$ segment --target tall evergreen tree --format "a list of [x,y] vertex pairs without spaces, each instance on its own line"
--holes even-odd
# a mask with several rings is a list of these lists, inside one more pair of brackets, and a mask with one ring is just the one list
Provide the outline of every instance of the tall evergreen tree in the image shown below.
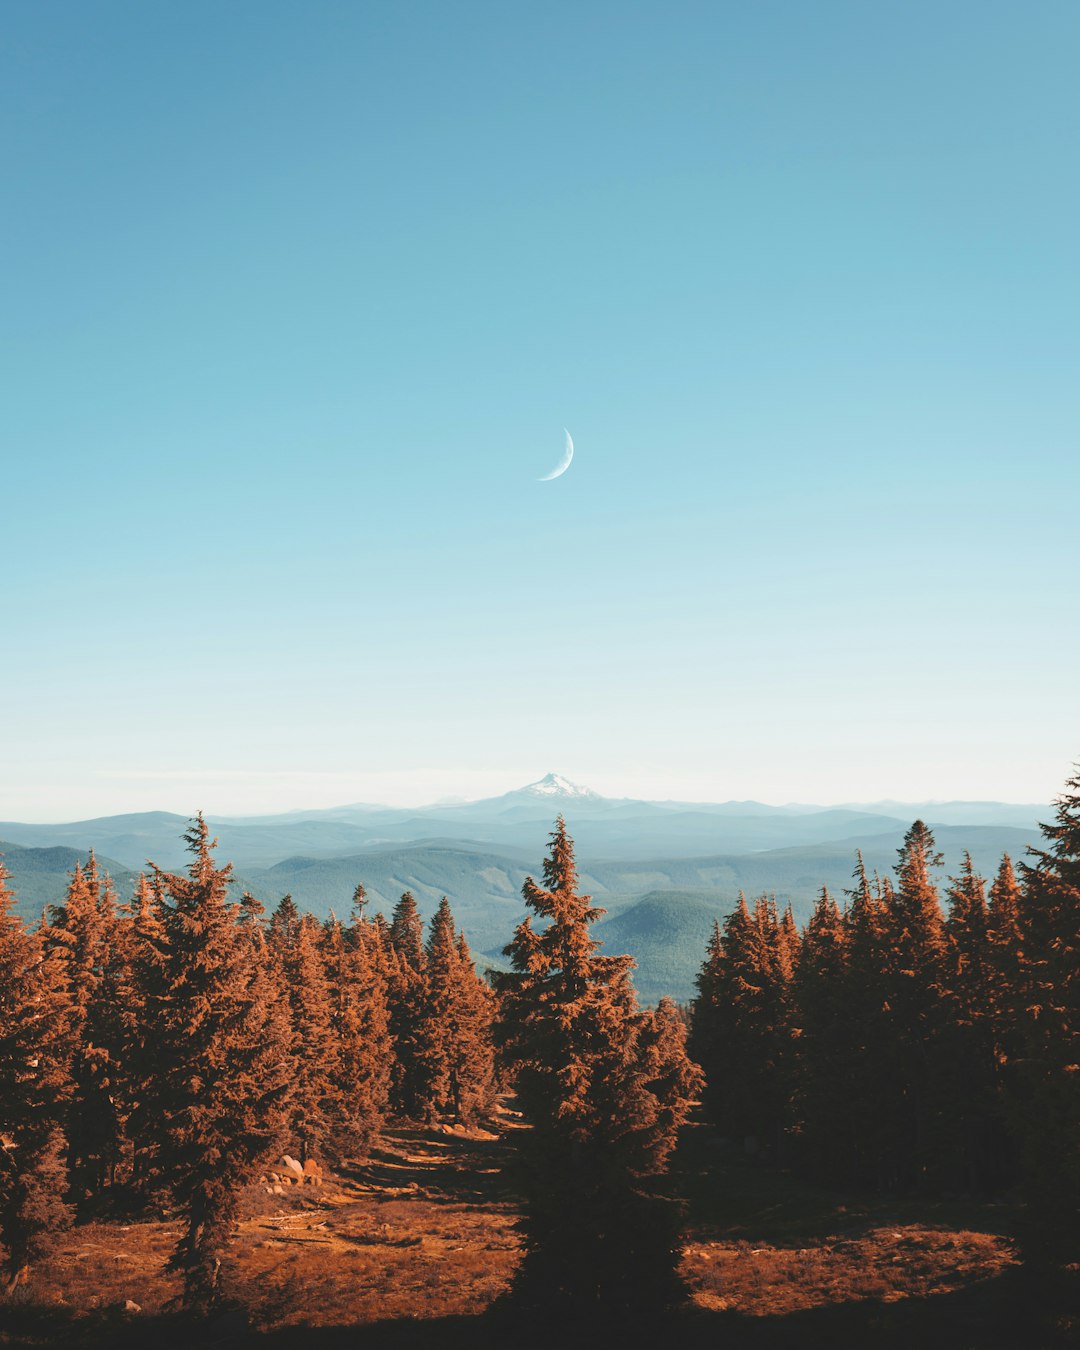
[[161,1119],[162,1084],[158,1070],[158,1012],[167,998],[167,940],[162,915],[163,904],[156,876],[154,882],[140,872],[133,894],[131,924],[126,953],[128,965],[126,1001],[119,1010],[123,1025],[122,1055],[127,1083],[126,1133],[132,1150],[132,1178],[139,1190],[150,1186],[156,1165],[155,1134]]
[[891,890],[886,880],[868,876],[861,852],[857,850],[852,886],[846,890],[848,902],[844,915],[846,947],[841,998],[848,1009],[848,1018],[838,1029],[838,1055],[850,1073],[846,1107],[848,1160],[847,1179],[857,1184],[888,1188],[897,1185],[895,1160],[898,1128],[893,1116],[893,1101],[896,1088],[890,1050],[894,1030],[891,1006],[889,919]]
[[78,1198],[101,1191],[107,1171],[120,1157],[121,1135],[118,1028],[116,1022],[117,994],[112,981],[119,972],[115,950],[119,934],[115,897],[108,875],[101,876],[92,849],[85,869],[76,863],[64,903],[52,908],[50,925],[45,933],[47,944],[54,945],[67,961],[71,1000],[73,1053],[71,1069],[72,1087],[64,1127],[68,1141],[70,1179]]
[[801,1164],[813,1175],[835,1181],[847,1175],[853,1143],[848,1112],[853,1063],[847,995],[848,938],[840,908],[824,886],[806,926],[793,980],[798,1056],[793,1114],[799,1126]]
[[1001,1118],[997,1133],[998,1155],[994,1175],[996,1184],[1003,1186],[1013,1184],[1018,1178],[1018,1135],[1010,1126],[1010,1083],[1015,1078],[1014,1069],[1024,1058],[1026,1000],[1023,982],[1023,936],[1021,926],[1023,891],[1009,854],[1005,852],[989,891],[987,922],[992,977],[988,989],[988,1013],[991,1020],[996,1059],[996,1075],[998,1083],[998,1110]]
[[692,1002],[688,1051],[703,1072],[701,1095],[702,1106],[707,1117],[715,1122],[720,1119],[726,1086],[725,1044],[730,1034],[732,1018],[725,982],[725,952],[724,939],[719,920],[715,918],[703,964],[695,979],[697,994]]
[[[937,888],[932,877],[932,871],[942,865],[943,857],[937,849],[932,832],[921,820],[916,820],[905,835],[896,866],[897,884],[890,904],[893,927],[890,944],[894,965],[904,977],[921,986],[933,981],[940,974],[939,965],[944,953],[943,917]],[[918,1003],[922,1002],[921,994],[916,996]]]
[[324,971],[320,934],[316,923],[308,914],[300,918],[289,896],[276,909],[270,925],[269,942],[278,987],[288,1004],[290,1028],[290,1089],[287,1140],[303,1164],[311,1157],[323,1160],[336,1151],[334,1131],[340,1115],[335,1079],[339,1049],[333,1021],[332,1001]]
[[297,941],[301,922],[301,915],[291,895],[286,893],[277,905],[271,917],[269,927],[269,940],[271,947],[280,950],[284,950]]
[[170,1265],[183,1274],[186,1305],[204,1307],[214,1298],[222,1249],[235,1224],[238,1193],[257,1165],[280,1147],[289,1087],[287,1049],[273,1036],[273,1010],[251,940],[237,924],[237,906],[227,898],[232,866],[216,867],[207,825],[200,814],[185,834],[192,859],[186,876],[155,870],[156,883],[163,898],[161,918],[164,939],[161,988],[155,992],[152,1021],[157,1047],[158,1164],[183,1210],[184,1227]]
[[1031,851],[1031,861],[1022,864],[1023,892],[1019,915],[1021,958],[1019,1001],[1021,1057],[1012,1065],[1010,1079],[1014,1124],[1020,1140],[1024,1185],[1031,1215],[1023,1243],[1029,1269],[1044,1280],[1042,1296],[1057,1317],[1056,1333],[1064,1339],[1080,1332],[1080,1264],[1077,1260],[1080,1221],[1080,779],[1079,772],[1069,780],[1056,805],[1054,821],[1041,826],[1046,847]]
[[946,1016],[942,1032],[941,1050],[948,1072],[944,1079],[945,1137],[950,1143],[938,1165],[952,1173],[953,1184],[961,1183],[969,1190],[987,1190],[1000,1182],[1003,1145],[998,1054],[992,1008],[996,981],[984,880],[975,873],[970,854],[965,851],[960,876],[950,879],[946,925],[945,983]]
[[515,1068],[518,1098],[531,1128],[522,1138],[520,1182],[526,1207],[522,1225],[527,1250],[517,1280],[518,1296],[541,1307],[580,1311],[593,1307],[625,1311],[655,1306],[676,1297],[677,1228],[669,1208],[650,1191],[647,1178],[660,1170],[698,1082],[698,1073],[687,1058],[668,1014],[657,1017],[639,1012],[630,979],[631,958],[601,956],[588,928],[602,913],[578,892],[572,840],[559,816],[543,868],[543,887],[528,877],[522,891],[527,905],[544,923],[537,929],[527,917],[506,949],[514,971],[500,978],[503,994],[501,1029]]
[[798,936],[792,933],[793,922],[781,924],[773,899],[759,896],[751,910],[742,894],[736,908],[725,920],[714,952],[711,947],[705,969],[699,977],[699,995],[692,1024],[690,1052],[704,1069],[709,1087],[704,1100],[712,1118],[723,1133],[745,1140],[747,1148],[780,1150],[788,1120],[793,1066],[791,984]]
[[639,1067],[647,1091],[655,1102],[643,1120],[636,1145],[649,1160],[649,1174],[659,1173],[665,1168],[678,1140],[678,1132],[686,1120],[691,1100],[701,1092],[703,1073],[687,1054],[687,1022],[671,998],[661,997],[655,1009],[642,1011],[638,1045]]
[[347,931],[335,917],[324,926],[323,955],[331,1003],[335,1053],[331,1077],[335,1094],[336,1122],[327,1150],[331,1162],[365,1156],[382,1126],[387,1110],[392,1059],[386,980],[381,950],[369,923],[363,917],[362,908],[356,908],[353,925]]
[[930,829],[918,819],[905,835],[896,866],[897,884],[886,899],[889,918],[889,1002],[892,1029],[888,1052],[893,1077],[892,1152],[896,1183],[905,1188],[926,1182],[931,1159],[940,1156],[943,1133],[947,1133],[946,1110],[948,1056],[941,1039],[944,1020],[943,984],[945,951],[944,920],[932,871],[943,862]]
[[395,908],[387,934],[392,961],[389,989],[390,1027],[394,1042],[394,1062],[391,1089],[391,1101],[394,1114],[407,1119],[423,1119],[428,1112],[428,1091],[429,1075],[428,1049],[423,1032],[425,995],[425,955],[422,924],[414,896],[406,890]]
[[422,973],[425,961],[422,920],[413,894],[407,890],[401,896],[392,916],[389,933],[391,943],[400,961],[415,972]]
[[1005,852],[989,892],[987,926],[993,974],[989,995],[991,1012],[995,1027],[995,1037],[1004,1059],[1016,1058],[1019,1053],[1016,1030],[1021,1020],[1020,1013],[1022,1002],[1021,986],[1022,946],[1021,915],[1022,891],[1009,854]]
[[480,1113],[492,1104],[494,1093],[494,1047],[492,1035],[493,1001],[488,988],[478,979],[465,938],[456,932],[448,900],[444,895],[431,923],[426,952],[424,1012],[419,1035],[425,1050],[425,1079],[426,1111],[431,1118],[450,1116],[461,1124],[473,1124]]
[[451,1064],[450,1095],[455,1118],[464,1125],[472,1125],[494,1105],[498,1084],[498,1074],[494,1027],[498,1011],[498,999],[490,983],[478,973],[470,948],[463,932],[457,932],[457,965],[459,976],[456,1016],[460,1032],[460,1045]]
[[67,1187],[66,1144],[61,1125],[70,1091],[71,1009],[65,961],[55,947],[49,950],[38,933],[29,932],[13,910],[14,897],[7,885],[9,876],[0,859],[0,1239],[5,1247],[8,1288],[13,1289],[30,1261],[46,1249],[51,1234],[70,1223],[72,1215],[63,1198]]

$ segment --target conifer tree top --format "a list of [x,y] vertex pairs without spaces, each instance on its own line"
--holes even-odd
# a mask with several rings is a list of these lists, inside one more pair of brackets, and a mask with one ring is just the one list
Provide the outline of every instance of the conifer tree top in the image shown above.
[[545,884],[549,890],[556,892],[569,892],[575,890],[577,883],[577,873],[573,843],[568,833],[564,816],[560,813],[556,818],[554,831],[549,835],[550,846],[549,851],[543,862],[542,872]]

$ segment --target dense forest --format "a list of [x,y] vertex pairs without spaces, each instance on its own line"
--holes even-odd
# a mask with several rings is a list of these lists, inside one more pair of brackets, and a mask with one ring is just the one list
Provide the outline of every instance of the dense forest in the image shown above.
[[638,1006],[628,957],[601,955],[589,929],[601,913],[579,889],[572,840],[559,818],[539,881],[525,881],[526,918],[506,949],[512,969],[483,979],[444,899],[425,934],[413,896],[406,891],[389,919],[369,912],[359,884],[350,918],[317,922],[285,897],[269,917],[249,894],[236,901],[201,816],[187,832],[191,864],[182,874],[151,867],[124,904],[92,857],[73,872],[66,894],[32,926],[17,917],[0,867],[0,1228],[8,1296],[15,1296],[59,1231],[93,1213],[172,1212],[182,1222],[169,1267],[182,1277],[184,1304],[203,1311],[218,1299],[219,1271],[245,1186],[273,1187],[279,1172],[311,1177],[368,1153],[390,1120],[477,1126],[508,1092],[525,1120],[512,1167],[524,1253],[514,1287],[519,1307],[568,1313],[603,1307],[638,1316],[679,1303],[680,1212],[658,1184],[695,1099],[718,1130],[764,1163],[833,1184],[897,1193],[1020,1194],[1025,1218],[1020,1240],[1032,1288],[1059,1328],[1075,1327],[1080,1176],[1080,1080],[1077,1012],[1080,911],[1080,777],[1069,782],[1040,851],[984,880],[968,862],[939,895],[934,835],[921,821],[909,829],[893,877],[868,875],[860,857],[842,900],[824,890],[804,931],[767,896],[739,904],[713,932],[691,1008]]
[[1018,1189],[1026,1201],[1021,1246],[1046,1306],[1077,1308],[1080,1240],[1080,779],[1072,779],[1053,823],[1043,826],[1047,846],[1016,867],[1007,854],[989,883],[965,860],[959,875],[949,879],[943,908],[933,872],[940,864],[931,830],[917,820],[905,836],[893,877],[869,876],[859,854],[843,906],[824,888],[803,932],[768,896],[740,904],[715,930],[699,977],[689,1049],[705,1071],[704,1109],[718,1127],[756,1153],[830,1184],[898,1193],[998,1195]]

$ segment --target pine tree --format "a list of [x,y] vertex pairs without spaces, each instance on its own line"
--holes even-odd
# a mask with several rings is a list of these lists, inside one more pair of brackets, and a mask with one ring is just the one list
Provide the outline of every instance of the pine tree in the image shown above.
[[947,943],[948,985],[954,995],[958,1017],[969,1024],[987,1008],[992,977],[990,965],[990,931],[985,882],[975,871],[970,854],[966,849],[963,855],[960,876],[951,878],[948,893],[948,914],[945,925]]
[[889,917],[891,890],[886,880],[868,876],[861,851],[857,851],[852,887],[847,889],[848,904],[844,914],[847,958],[842,968],[841,999],[848,1009],[848,1019],[837,1028],[838,1059],[848,1067],[849,1084],[844,1105],[844,1119],[847,1124],[847,1182],[886,1188],[897,1185],[898,1128],[893,1113],[896,1088],[892,1059],[894,1027],[891,1005]]
[[995,1036],[1004,1056],[1008,1058],[1016,1055],[1015,1029],[1018,1023],[1021,1000],[1022,935],[1021,926],[1022,892],[1009,854],[1005,852],[989,893],[987,925],[993,975],[990,991],[991,1010],[995,1024]]
[[290,893],[286,894],[277,905],[271,917],[269,927],[269,941],[272,947],[278,950],[284,950],[296,942],[301,924],[301,915]]
[[679,1130],[686,1121],[689,1104],[700,1092],[703,1082],[702,1070],[688,1056],[686,1021],[672,1000],[666,996],[661,998],[655,1009],[643,1011],[639,1040],[640,1069],[648,1092],[655,1101],[655,1109],[651,1104],[635,1144],[649,1159],[651,1173],[661,1172],[666,1166],[677,1143]]
[[794,916],[792,907],[789,902],[785,909],[780,923],[777,942],[777,968],[783,982],[786,986],[792,979],[798,962],[802,940]]
[[154,883],[142,872],[137,879],[132,900],[131,926],[126,950],[128,995],[120,1010],[122,1022],[122,1061],[125,1067],[127,1102],[125,1130],[132,1152],[132,1179],[138,1189],[145,1189],[151,1182],[156,1160],[155,1132],[160,1122],[161,1081],[158,1073],[157,1012],[168,997],[166,963],[168,945],[162,915],[162,899],[155,879]]
[[799,952],[794,979],[795,1019],[798,1029],[794,1116],[799,1124],[801,1164],[813,1175],[833,1182],[844,1177],[850,1165],[852,1141],[848,1120],[848,1100],[851,1092],[853,1059],[849,1031],[851,1015],[846,996],[849,941],[839,906],[824,886],[808,921]]
[[997,873],[990,889],[988,905],[988,930],[992,944],[1008,947],[1012,952],[1019,948],[1021,937],[1020,919],[1021,889],[1009,854],[1005,852],[1003,856]]
[[661,1170],[698,1080],[667,1012],[658,1016],[639,1012],[630,979],[631,957],[600,956],[588,928],[603,913],[578,892],[572,841],[560,816],[543,867],[543,887],[528,877],[522,890],[527,906],[545,922],[539,930],[526,917],[506,950],[514,971],[499,978],[503,996],[500,1030],[515,1068],[518,1099],[531,1128],[522,1139],[520,1183],[526,1209],[522,1224],[527,1251],[516,1282],[520,1299],[548,1309],[626,1311],[659,1306],[676,1297],[677,1226],[668,1206],[651,1192],[647,1178]]
[[422,973],[425,961],[422,921],[413,894],[407,890],[402,895],[392,915],[389,933],[391,943],[400,961],[414,972]]
[[426,1044],[423,1032],[425,992],[425,957],[422,924],[412,892],[406,891],[395,908],[389,928],[388,937],[392,960],[389,990],[390,1023],[395,1055],[391,1091],[392,1108],[395,1115],[412,1120],[423,1119],[427,1113],[429,1069]]
[[450,1116],[459,1123],[470,1125],[493,1103],[494,1090],[493,1000],[486,986],[477,977],[465,938],[456,932],[448,900],[444,895],[431,923],[426,952],[424,1012],[418,1035],[424,1048],[424,1108],[429,1119]]
[[107,1169],[107,1184],[113,1185],[121,1168],[129,1178],[133,1161],[131,1118],[142,1090],[138,1066],[141,1023],[145,1014],[137,970],[139,950],[137,931],[140,886],[147,885],[142,875],[136,882],[135,893],[129,902],[115,907],[110,925],[99,997],[99,1007],[95,1014],[98,1040],[106,1055],[108,1110],[102,1117],[112,1121],[112,1134],[102,1152],[101,1165]]
[[464,933],[458,932],[457,939],[458,998],[456,1009],[458,1039],[451,1064],[450,1096],[455,1119],[464,1126],[472,1126],[494,1106],[498,1081],[494,1028],[498,1007],[498,1000],[492,987],[478,972]]
[[113,888],[107,875],[101,877],[92,849],[85,869],[77,863],[63,904],[54,906],[44,940],[66,959],[71,997],[73,1053],[71,1069],[72,1091],[64,1124],[69,1150],[69,1169],[73,1188],[79,1199],[103,1190],[107,1170],[113,1168],[120,1157],[122,1126],[119,1108],[120,1090],[116,1016],[118,992],[112,981],[119,972],[115,949],[119,927]]
[[945,1122],[951,1160],[940,1160],[968,1190],[986,1190],[998,1182],[1003,1139],[998,1058],[992,1009],[995,981],[984,880],[975,873],[970,854],[965,851],[960,876],[951,879],[948,891],[948,916],[946,921],[945,984],[948,1015],[943,1028],[941,1050],[949,1071],[945,1081]]
[[303,1164],[310,1158],[325,1160],[336,1148],[333,1129],[341,1116],[335,1081],[339,1048],[334,1030],[331,997],[324,971],[319,929],[309,915],[300,916],[289,896],[284,897],[271,918],[268,943],[277,985],[288,1005],[290,1029],[290,1091],[287,1142]]
[[735,910],[725,919],[715,952],[711,949],[699,981],[699,1003],[695,1005],[690,1051],[704,1071],[708,1085],[704,1101],[711,1118],[723,1133],[742,1139],[750,1152],[765,1147],[779,1153],[788,1121],[793,1072],[791,983],[793,955],[797,952],[797,935],[792,933],[793,921],[780,923],[774,899],[759,896],[751,912],[742,894]]
[[205,1307],[215,1295],[221,1252],[235,1224],[238,1193],[258,1164],[279,1149],[289,1089],[287,1050],[275,1039],[273,1009],[253,945],[237,923],[236,906],[227,899],[232,865],[216,868],[208,829],[200,814],[185,834],[192,857],[187,876],[155,870],[156,883],[163,897],[161,916],[164,939],[161,988],[155,993],[152,1018],[158,1056],[155,1129],[159,1167],[181,1207],[185,1227],[170,1264],[183,1275],[185,1302],[189,1307]]
[[61,1126],[70,1092],[71,1007],[64,959],[56,949],[48,949],[39,934],[30,932],[13,912],[14,896],[6,883],[10,878],[0,859],[0,1237],[5,1247],[9,1291],[18,1283],[30,1261],[47,1249],[51,1234],[71,1222],[72,1214],[63,1197],[67,1188],[66,1143]]
[[726,1084],[725,1046],[731,1030],[732,1019],[725,982],[725,946],[719,920],[714,919],[712,933],[706,949],[705,960],[695,979],[697,994],[691,1006],[689,1053],[703,1071],[704,1079],[701,1091],[702,1107],[707,1117],[715,1123],[720,1120]]
[[323,930],[323,953],[327,985],[330,993],[336,1054],[332,1070],[332,1083],[335,1094],[336,1120],[327,1155],[332,1163],[366,1155],[383,1124],[388,1102],[392,1055],[384,964],[377,940],[358,905],[349,931],[333,916]]
[[943,918],[937,889],[931,877],[932,870],[942,865],[943,857],[937,850],[932,832],[921,820],[916,820],[905,835],[896,866],[897,886],[892,894],[891,915],[893,927],[890,945],[894,965],[903,976],[921,986],[931,983],[939,974],[939,965],[944,953]]
[[1013,1124],[1020,1141],[1023,1182],[1031,1217],[1022,1241],[1028,1269],[1041,1281],[1040,1295],[1058,1318],[1056,1332],[1064,1339],[1080,1330],[1080,1266],[1077,1262],[1077,1235],[1080,1231],[1080,807],[1080,775],[1075,774],[1056,803],[1054,822],[1040,826],[1047,846],[1031,851],[1032,861],[1022,864],[1023,892],[1019,913],[1021,948],[1019,1035],[1021,1054],[1009,1072]]
[[891,1118],[894,1125],[893,1152],[897,1184],[905,1188],[924,1183],[931,1160],[939,1155],[946,1130],[948,1055],[941,1041],[946,1009],[943,998],[945,947],[944,924],[938,893],[930,873],[943,862],[929,827],[917,819],[905,835],[896,866],[897,884],[886,901],[890,921],[888,1002],[891,1012],[892,1033],[888,1049],[894,1089]]
[[1016,1132],[1010,1128],[1009,1080],[1014,1066],[1024,1058],[1025,1001],[1022,975],[1023,965],[1021,918],[1023,892],[1009,854],[1005,852],[989,892],[988,909],[988,931],[992,977],[989,992],[989,1013],[992,1022],[999,1088],[999,1111],[1002,1117],[1002,1127],[999,1133],[999,1154],[996,1174],[1002,1186],[1013,1184],[1018,1178],[1019,1161]]

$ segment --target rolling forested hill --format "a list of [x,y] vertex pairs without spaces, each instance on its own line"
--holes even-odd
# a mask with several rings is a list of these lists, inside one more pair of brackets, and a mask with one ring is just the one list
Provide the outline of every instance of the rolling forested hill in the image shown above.
[[[690,998],[712,921],[730,911],[740,894],[774,893],[781,906],[790,903],[801,925],[823,884],[841,899],[852,874],[856,849],[861,849],[869,871],[890,872],[907,823],[879,815],[860,818],[858,833],[784,847],[682,855],[677,811],[672,853],[610,859],[577,842],[582,884],[608,912],[595,933],[611,951],[628,952],[638,961],[637,983],[642,996],[651,1001],[666,993],[682,999]],[[363,881],[372,908],[388,914],[404,890],[413,891],[422,915],[428,919],[445,893],[473,949],[496,959],[524,912],[520,889],[527,873],[538,873],[551,821],[532,819],[530,848],[491,845],[477,839],[444,837],[368,846],[334,854],[294,854],[261,866],[254,857],[269,856],[299,834],[327,839],[323,825],[337,831],[340,821],[283,821],[281,837],[272,821],[238,824],[223,838],[218,857],[230,859],[229,843],[240,843],[235,889],[249,889],[271,910],[285,893],[318,916],[348,916],[356,884]],[[0,844],[22,914],[33,916],[62,898],[71,869],[93,844],[101,867],[111,874],[122,899],[129,895],[140,854],[171,868],[183,865],[182,818],[161,812],[60,826],[20,826],[16,833],[41,840],[41,847],[13,841]],[[992,873],[1005,850],[1018,859],[1039,836],[1035,825],[951,824],[934,828],[945,859],[939,882],[958,871],[965,849],[983,874]],[[819,812],[810,830],[807,816],[777,811],[769,829],[785,827],[800,838],[850,826],[851,812]],[[733,803],[724,828],[757,839],[762,807]],[[573,834],[575,809],[599,810],[595,802],[577,803],[555,799],[515,805],[510,814],[566,811]],[[56,842],[57,838],[85,840],[84,848]],[[862,834],[866,819],[876,822],[875,833]]]

